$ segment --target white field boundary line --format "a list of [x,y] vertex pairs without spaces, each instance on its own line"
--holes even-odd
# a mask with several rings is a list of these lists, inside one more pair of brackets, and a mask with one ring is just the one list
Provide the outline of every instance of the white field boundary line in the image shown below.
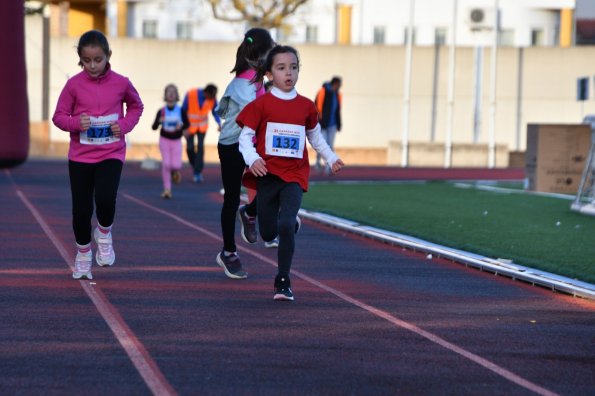
[[[399,327],[408,330],[469,360],[493,372],[507,380],[542,396],[553,396],[558,394],[531,382],[492,362],[443,339],[410,323],[396,317],[387,312],[374,307],[320,282],[298,271],[292,270],[292,274],[313,285],[332,294],[346,302],[362,309]],[[221,242],[221,237],[201,227],[195,225],[174,214],[145,202],[124,192],[123,196],[133,202],[148,209],[168,217]],[[238,246],[238,249],[263,261],[277,268],[277,262],[269,258],[245,248]]]
[[553,193],[534,191],[529,191],[493,186],[485,184],[476,184],[459,182],[454,184],[455,187],[466,189],[474,189],[505,194],[512,194],[529,195],[547,197],[552,198],[556,198],[566,200],[574,200],[576,196],[572,195],[559,193]]
[[321,213],[300,209],[300,216],[339,229],[361,235],[378,241],[408,248],[426,253],[431,253],[440,257],[444,257],[463,264],[530,283],[546,287],[552,290],[559,291],[578,297],[595,300],[595,285],[523,266],[508,262],[486,257],[439,245],[420,239],[364,225],[337,217]]
[[[177,393],[162,373],[144,346],[128,326],[118,311],[109,301],[101,289],[92,286],[91,282],[80,280],[80,284],[114,334],[116,338],[127,354],[148,387],[154,395],[177,395]],[[49,226],[35,207],[27,198],[22,191],[17,189],[16,194],[31,213],[71,270],[73,269],[72,263],[74,258],[70,256],[62,243]]]

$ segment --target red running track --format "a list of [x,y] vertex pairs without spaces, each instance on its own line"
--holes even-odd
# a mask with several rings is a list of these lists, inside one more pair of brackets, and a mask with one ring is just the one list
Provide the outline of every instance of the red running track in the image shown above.
[[[324,395],[453,394],[460,395],[591,394],[595,388],[595,304],[464,267],[358,237],[305,221],[297,238],[293,272],[294,304],[272,301],[272,282],[275,272],[275,251],[237,239],[241,257],[251,277],[242,281],[228,280],[213,259],[222,246],[219,234],[220,184],[217,166],[207,168],[205,184],[191,184],[188,172],[182,184],[174,187],[174,200],[160,200],[160,172],[141,170],[138,163],[127,163],[122,177],[114,235],[117,260],[113,268],[94,267],[94,281],[72,281],[69,266],[74,255],[67,170],[64,161],[31,161],[0,175],[0,214],[2,221],[0,240],[0,394],[167,394]],[[363,168],[343,173],[343,180],[362,173],[366,179],[407,178],[384,169]],[[517,176],[473,173],[480,179],[520,179],[523,174]]]

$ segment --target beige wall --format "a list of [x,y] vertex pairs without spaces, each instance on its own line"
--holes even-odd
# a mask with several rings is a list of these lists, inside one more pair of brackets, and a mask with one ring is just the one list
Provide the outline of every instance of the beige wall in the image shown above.
[[[297,86],[298,92],[312,98],[322,82],[336,74],[343,77],[343,131],[337,136],[336,147],[348,156],[361,149],[363,162],[400,164],[400,157],[390,158],[397,150],[389,150],[390,145],[399,144],[402,134],[404,70],[405,48],[398,46],[318,46],[300,45],[301,63],[300,80]],[[495,134],[498,147],[497,166],[507,166],[507,156],[501,152],[525,150],[527,123],[579,123],[583,114],[595,113],[594,100],[586,102],[583,107],[575,99],[577,77],[594,75],[595,51],[590,47],[576,48],[525,48],[520,147],[516,147],[517,77],[518,49],[501,48],[498,55],[497,112]],[[113,54],[111,61],[114,70],[129,77],[138,90],[145,104],[145,112],[138,126],[129,136],[131,146],[157,143],[157,134],[150,127],[157,111],[162,104],[163,87],[170,82],[176,83],[182,92],[192,87],[215,83],[222,92],[232,76],[228,73],[234,64],[236,43],[140,40],[110,37]],[[417,148],[410,150],[411,164],[424,164],[423,146],[429,148],[427,166],[440,163],[439,150],[445,139],[447,103],[448,47],[441,48],[437,104],[436,141],[430,144],[431,113],[434,48],[418,47],[413,50],[409,141]],[[453,143],[462,147],[458,152],[468,151],[473,138],[473,85],[474,53],[472,48],[457,48]],[[75,48],[77,39],[53,37],[50,41],[50,118],[54,110],[57,98],[67,78],[80,71]],[[32,16],[27,22],[27,53],[31,122],[41,121],[41,30]],[[488,141],[490,62],[490,50],[486,49],[484,58],[483,125],[477,152],[483,152]],[[57,143],[67,141],[69,135],[50,125],[50,141]],[[216,146],[217,132],[212,123],[206,139],[207,146]],[[452,164],[458,166],[466,161],[458,159]],[[469,165],[477,163],[477,159],[472,156]]]

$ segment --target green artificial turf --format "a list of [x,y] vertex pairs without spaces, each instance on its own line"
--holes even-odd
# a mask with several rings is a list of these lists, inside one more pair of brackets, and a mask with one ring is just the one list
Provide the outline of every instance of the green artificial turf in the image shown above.
[[442,245],[494,258],[512,259],[515,263],[595,284],[595,217],[576,213],[570,210],[570,200],[526,194],[494,192],[471,188],[461,188],[447,182],[430,182],[426,183],[410,183],[312,184],[308,193],[304,195],[303,208],[323,212],[369,225],[416,237]]

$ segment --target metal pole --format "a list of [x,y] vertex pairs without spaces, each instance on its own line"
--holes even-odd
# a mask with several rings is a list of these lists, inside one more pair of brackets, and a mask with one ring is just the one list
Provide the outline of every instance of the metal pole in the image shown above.
[[409,117],[410,109],[411,87],[411,74],[412,52],[414,13],[414,0],[410,0],[410,16],[407,31],[407,37],[406,58],[404,78],[404,92],[403,115],[403,125],[401,149],[401,165],[404,167],[408,166],[409,130]]
[[495,168],[495,134],[496,112],[497,69],[497,55],[499,22],[499,0],[494,0],[494,7],[493,36],[491,56],[491,72],[490,112],[489,132],[488,149],[488,168]]
[[482,108],[483,86],[483,61],[484,47],[476,43],[474,50],[474,62],[475,66],[473,95],[473,143],[476,144],[479,142],[482,128],[482,114],[481,112]]
[[49,38],[50,34],[49,6],[44,4],[42,16],[42,89],[42,121],[47,121],[49,118],[49,82],[50,78],[49,74],[50,42]]
[[517,78],[517,94],[516,123],[516,143],[515,150],[520,152],[521,142],[522,113],[523,87],[523,80],[524,58],[524,48],[519,46],[518,55]]
[[436,39],[435,41],[434,48],[434,60],[432,80],[432,89],[431,112],[430,135],[430,142],[435,142],[436,138],[436,128],[437,108],[438,86],[439,75],[440,65],[440,54],[441,46]]
[[449,52],[449,65],[448,88],[448,98],[446,134],[445,143],[445,154],[444,167],[449,169],[452,165],[452,140],[453,130],[454,108],[454,90],[455,80],[456,58],[456,38],[457,16],[458,0],[453,0],[453,11],[451,31],[452,35]]

